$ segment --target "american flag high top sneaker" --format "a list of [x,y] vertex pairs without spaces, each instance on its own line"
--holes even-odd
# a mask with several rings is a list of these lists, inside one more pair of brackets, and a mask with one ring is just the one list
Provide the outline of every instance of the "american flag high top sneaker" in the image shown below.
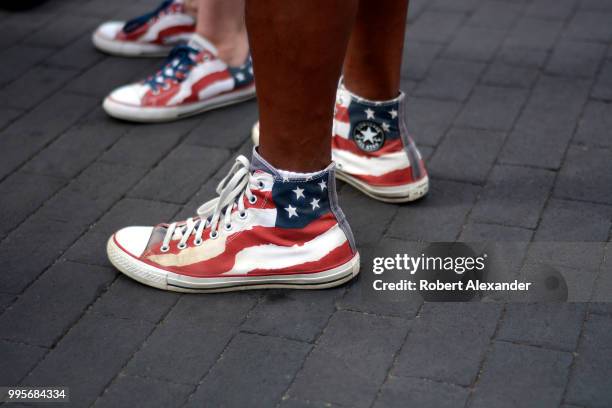
[[338,178],[352,185],[366,194],[381,201],[394,202],[405,202],[418,199],[427,193],[429,184],[428,177],[421,155],[407,131],[404,115],[404,104],[405,96],[402,92],[396,99],[385,101],[371,101],[355,95],[341,85],[338,90],[334,116],[334,122],[332,136],[332,156],[337,165]]
[[[370,101],[351,93],[342,84],[338,87],[332,134],[332,156],[337,165],[337,177],[377,200],[388,202],[406,202],[415,200],[425,195],[429,187],[428,175],[420,153],[406,128],[404,112],[404,102],[405,96],[402,92],[397,98],[387,101]],[[252,128],[252,138],[255,145],[259,144],[259,122]]]
[[138,226],[121,229],[110,238],[107,245],[107,253],[112,264],[123,273],[140,282],[160,289],[184,292],[206,292],[269,288],[289,288],[308,289],[332,287],[342,284],[359,273],[359,258],[349,226],[337,202],[333,164],[323,171],[307,174],[292,173],[276,170],[254,151],[252,163],[243,156],[238,157],[233,167],[217,188],[218,197],[202,205],[197,216],[183,221],[149,227]]
[[195,31],[196,21],[194,17],[186,13],[183,0],[165,0],[158,8],[146,14],[128,21],[112,21],[106,22],[99,26],[93,34],[92,38],[94,45],[100,50],[115,55],[133,57],[166,56],[173,46],[187,42],[191,34]]
[[187,45],[178,45],[171,52],[163,66],[157,73],[143,81],[121,87],[115,90],[104,100],[103,107],[109,115],[121,119],[140,122],[157,122],[174,120],[224,106],[241,102],[255,97],[255,85],[250,55],[242,66],[234,67],[228,66],[225,62],[218,58],[216,49],[210,42],[195,33]]

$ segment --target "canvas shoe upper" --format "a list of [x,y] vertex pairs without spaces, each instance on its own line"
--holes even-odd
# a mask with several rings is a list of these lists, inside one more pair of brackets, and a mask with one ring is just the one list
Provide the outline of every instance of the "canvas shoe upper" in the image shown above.
[[332,156],[337,165],[339,178],[351,184],[365,193],[382,201],[398,202],[411,201],[421,197],[428,192],[428,177],[422,157],[406,128],[404,112],[405,95],[401,93],[396,99],[385,101],[371,101],[355,95],[341,85],[338,90],[334,114],[332,138]]
[[177,44],[187,42],[194,31],[196,26],[196,21],[194,17],[186,13],[183,0],[165,0],[159,7],[148,13],[128,21],[113,21],[105,22],[97,28],[92,37],[93,44],[100,50],[111,54],[131,57],[136,56],[164,56]]
[[255,96],[255,86],[250,55],[242,66],[231,67],[217,57],[216,48],[208,41],[197,35],[193,35],[188,45],[178,45],[171,52],[163,66],[156,74],[143,81],[123,86],[115,90],[105,99],[103,106],[106,112],[111,116],[126,120],[145,122],[168,121],[195,114],[212,109],[244,101]]
[[[415,200],[425,195],[428,191],[429,181],[423,159],[406,127],[404,111],[405,96],[402,92],[396,99],[385,101],[370,101],[351,93],[341,84],[338,89],[334,113],[332,136],[332,157],[337,165],[337,176],[373,198],[388,202],[405,202]],[[259,122],[253,126],[252,137],[255,145],[259,144]]]
[[184,221],[150,227],[127,227],[116,232],[108,241],[107,250],[110,261],[122,272],[145,284],[166,290],[181,291],[214,291],[277,287],[316,288],[336,286],[352,278],[359,272],[359,256],[355,248],[352,234],[344,216],[337,203],[333,165],[320,172],[300,175],[277,171],[254,151],[252,163],[240,155],[226,178],[221,181],[217,189],[219,196],[199,207],[197,216]]

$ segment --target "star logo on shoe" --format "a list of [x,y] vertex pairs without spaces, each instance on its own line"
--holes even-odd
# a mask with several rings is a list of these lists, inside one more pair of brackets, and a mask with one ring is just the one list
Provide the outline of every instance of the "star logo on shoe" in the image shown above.
[[364,121],[358,123],[355,127],[353,133],[353,138],[358,147],[365,152],[373,152],[379,150],[384,145],[385,138],[383,129],[376,123],[368,121]]

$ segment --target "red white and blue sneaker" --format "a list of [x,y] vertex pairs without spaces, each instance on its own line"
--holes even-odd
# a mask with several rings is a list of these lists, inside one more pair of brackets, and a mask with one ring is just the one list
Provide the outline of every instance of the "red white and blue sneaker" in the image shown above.
[[93,44],[100,50],[109,54],[132,57],[166,56],[174,46],[188,41],[191,34],[195,32],[196,22],[194,17],[186,13],[185,6],[182,0],[165,0],[158,8],[146,14],[128,21],[113,21],[105,22],[97,28],[92,37]]
[[235,67],[229,66],[217,56],[216,48],[207,40],[195,33],[187,45],[179,45],[173,49],[161,69],[154,75],[143,81],[123,86],[115,90],[105,98],[103,105],[105,111],[111,116],[121,119],[139,122],[158,122],[174,120],[224,106],[238,103],[255,97],[255,85],[250,55],[243,65]]
[[359,255],[355,248],[353,236],[344,215],[338,206],[335,185],[334,164],[317,173],[304,174],[287,172],[275,169],[254,150],[252,162],[243,156],[238,157],[233,167],[217,188],[218,197],[202,205],[198,210],[198,216],[183,221],[149,227],[139,226],[122,228],[108,240],[107,251],[110,260],[115,267],[128,276],[147,285],[166,290],[184,292],[208,292],[268,288],[288,288],[309,289],[333,287],[342,284],[359,273]]
[[[335,106],[332,142],[332,157],[337,166],[337,177],[375,199],[387,202],[408,202],[421,198],[428,192],[429,181],[426,169],[421,155],[407,130],[404,112],[405,95],[401,93],[396,99],[385,101],[372,101],[359,97],[340,85]],[[256,122],[252,134],[254,143],[258,144],[259,128]]]
[[408,202],[422,197],[428,192],[429,180],[422,157],[407,129],[404,112],[405,96],[401,91],[397,98],[386,101],[373,101],[362,98],[348,91],[344,86],[340,84],[335,108],[332,141],[332,157],[338,168],[338,178],[352,185],[366,194],[378,200],[389,202]]

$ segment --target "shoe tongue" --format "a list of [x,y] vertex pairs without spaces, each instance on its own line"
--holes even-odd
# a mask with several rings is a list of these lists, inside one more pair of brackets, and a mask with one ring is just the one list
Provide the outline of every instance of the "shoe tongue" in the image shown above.
[[261,156],[257,150],[257,147],[253,147],[252,156],[250,163],[250,172],[254,173],[255,172],[263,172],[271,174],[275,177],[280,177],[278,171]]
[[187,45],[191,47],[200,51],[204,51],[205,50],[211,53],[216,57],[218,54],[216,47],[209,41],[203,37],[198,34],[193,34],[190,39]]

